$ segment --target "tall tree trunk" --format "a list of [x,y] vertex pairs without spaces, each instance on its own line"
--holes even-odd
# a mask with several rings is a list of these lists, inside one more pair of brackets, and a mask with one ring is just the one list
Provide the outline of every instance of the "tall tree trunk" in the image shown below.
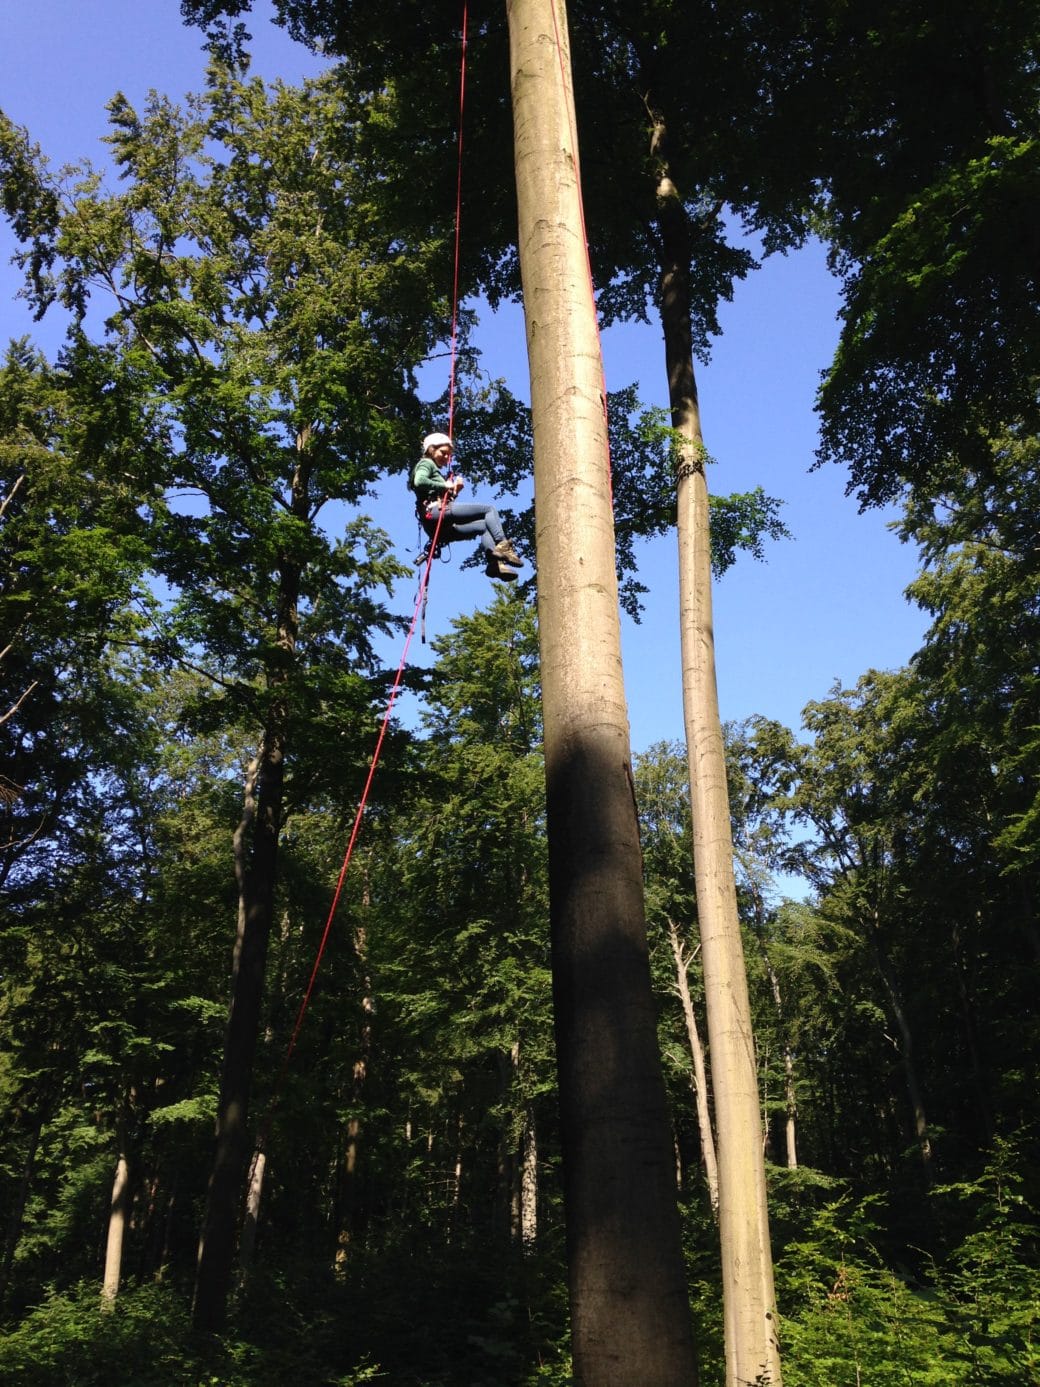
[[623,684],[601,358],[582,230],[565,9],[561,0],[508,0],[520,256],[530,373],[534,440],[539,615],[546,761],[552,959],[575,1380],[584,1387],[685,1387],[696,1379],[692,1331],[682,1257],[667,1106],[658,1050],[646,935],[638,828],[630,765],[629,730]]
[[127,1149],[127,1121],[125,1110],[120,1116],[117,1126],[117,1159],[110,1204],[102,1287],[102,1302],[111,1305],[117,1297],[121,1278],[124,1240],[130,1209],[130,1176]]
[[754,1046],[746,973],[737,906],[725,758],[715,675],[708,499],[703,444],[692,352],[689,229],[686,210],[667,169],[664,122],[657,122],[653,145],[659,159],[658,205],[661,252],[661,308],[672,424],[682,438],[677,487],[677,516],[684,715],[690,778],[695,876],[717,1136],[727,1383],[734,1387],[755,1383],[779,1387],[781,1375]]
[[674,921],[668,920],[670,942],[676,967],[676,987],[683,1010],[692,1062],[692,1084],[696,1108],[702,1161],[712,1214],[717,1222],[719,1206],[718,1175],[715,1141],[709,1109],[707,1075],[704,1054],[689,987],[688,964]]
[[[268,946],[273,918],[289,712],[286,691],[297,647],[299,617],[298,608],[302,569],[295,560],[284,555],[280,561],[277,621],[277,651],[267,677],[272,697],[258,755],[247,774],[242,818],[235,835],[235,866],[239,889],[239,911],[232,980],[232,991],[218,1103],[215,1151],[198,1254],[193,1311],[195,1329],[214,1332],[223,1324],[234,1262],[236,1230],[249,1149],[248,1118],[253,1069],[260,1024]],[[289,512],[303,525],[308,525],[309,429],[297,437],[297,463],[291,486]]]

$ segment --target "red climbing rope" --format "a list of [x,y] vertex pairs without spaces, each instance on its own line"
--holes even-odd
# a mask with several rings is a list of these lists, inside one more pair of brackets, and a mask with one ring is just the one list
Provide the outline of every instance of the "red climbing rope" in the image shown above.
[[431,540],[420,583],[415,608],[387,705],[380,727],[368,774],[354,821],[338,879],[307,987],[299,1009],[283,1066],[287,1065],[293,1053],[311,997],[326,948],[373,781],[395,702],[399,691],[436,551],[437,541],[445,513],[442,507],[433,539]]
[[[429,542],[413,614],[374,750],[331,903],[306,989],[298,1011],[292,1033],[259,1142],[262,1147],[269,1129],[271,1115],[280,1091],[283,1077],[294,1052],[326,949],[395,703],[401,684],[420,613],[423,609],[446,507],[441,507],[433,536]],[[455,220],[452,327],[451,331],[448,435],[453,438],[456,364],[457,355],[462,179],[463,126],[467,47],[468,4],[463,0],[457,158],[458,162]]]

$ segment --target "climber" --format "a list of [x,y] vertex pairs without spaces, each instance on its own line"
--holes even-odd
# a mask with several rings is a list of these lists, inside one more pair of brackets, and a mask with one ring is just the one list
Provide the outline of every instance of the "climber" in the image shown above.
[[505,581],[516,581],[516,571],[523,563],[510,541],[506,539],[498,513],[492,505],[476,501],[461,504],[457,498],[464,485],[463,479],[450,471],[453,443],[445,433],[432,433],[423,438],[422,455],[411,471],[408,483],[416,498],[416,512],[423,529],[431,541],[436,533],[442,507],[445,513],[438,535],[438,543],[478,536],[485,553],[487,576]]

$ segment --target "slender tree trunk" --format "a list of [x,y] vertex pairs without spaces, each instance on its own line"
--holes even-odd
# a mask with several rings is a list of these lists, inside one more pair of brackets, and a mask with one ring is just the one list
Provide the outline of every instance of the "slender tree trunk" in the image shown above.
[[695,1098],[702,1162],[712,1213],[717,1222],[719,1206],[718,1175],[715,1141],[709,1108],[707,1076],[704,1054],[689,987],[688,965],[674,920],[668,920],[670,942],[676,967],[676,985],[683,1011],[692,1061],[692,1086]]
[[[351,1084],[351,1104],[355,1111],[347,1122],[337,1201],[335,1267],[341,1272],[346,1266],[347,1250],[356,1233],[358,1198],[359,1164],[361,1145],[361,1122],[357,1113],[360,1108],[371,1055],[372,1020],[375,1010],[375,1001],[367,963],[367,937],[365,927],[359,924],[354,935],[354,948],[363,977],[362,1018],[360,1032],[360,1052],[353,1065]],[[367,909],[369,902],[368,888],[366,884],[362,902]]]
[[716,686],[712,609],[708,495],[692,349],[690,305],[690,247],[687,214],[665,162],[663,122],[654,131],[654,148],[659,158],[658,209],[662,252],[661,307],[672,424],[683,440],[677,487],[677,514],[684,713],[691,791],[695,875],[717,1135],[727,1383],[731,1387],[753,1383],[779,1387],[781,1375],[754,1048],[744,956],[738,917],[724,749]]
[[[534,1112],[531,1104],[518,1098],[523,1091],[520,1065],[521,1048],[519,1039],[512,1044],[510,1056],[511,1088],[520,1111],[520,1129],[518,1149],[511,1152],[507,1163],[511,1176],[510,1222],[510,1236],[526,1251],[534,1247],[537,1235],[538,1168],[537,1161],[537,1141]],[[503,1093],[503,1102],[508,1102],[508,1094]]]
[[239,1249],[239,1264],[244,1274],[251,1270],[254,1259],[267,1159],[263,1149],[257,1148],[254,1152],[250,1166],[247,1187],[245,1210]]
[[126,1137],[127,1127],[125,1112],[120,1118],[117,1128],[117,1159],[110,1204],[102,1287],[102,1302],[109,1305],[115,1302],[120,1286],[125,1233],[129,1217],[130,1203],[130,1176]]
[[533,412],[539,612],[546,766],[553,977],[575,1380],[584,1387],[683,1387],[695,1381],[693,1342],[681,1247],[667,1107],[658,1051],[643,905],[641,863],[620,652],[620,634],[601,359],[582,229],[564,0],[508,0],[520,252]]
[[525,1251],[533,1249],[537,1240],[538,1222],[537,1214],[538,1202],[538,1153],[536,1128],[532,1109],[528,1104],[524,1112],[520,1159],[520,1193],[519,1226],[521,1245]]
[[785,1113],[785,1145],[786,1165],[788,1169],[796,1169],[798,1165],[796,1133],[797,1112],[794,1057],[793,1049],[787,1035],[782,995],[779,978],[771,962],[765,941],[765,905],[757,885],[754,890],[756,919],[758,923],[757,933],[763,963],[770,986],[778,1022],[783,1038]]

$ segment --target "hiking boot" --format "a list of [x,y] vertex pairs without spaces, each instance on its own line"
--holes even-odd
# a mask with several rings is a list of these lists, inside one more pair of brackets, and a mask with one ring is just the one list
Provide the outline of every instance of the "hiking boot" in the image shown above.
[[524,561],[517,553],[509,540],[505,538],[494,546],[493,553],[496,558],[516,567],[522,566]]
[[493,554],[489,554],[486,563],[485,572],[488,577],[508,582],[515,581],[518,575],[515,571],[502,562]]

